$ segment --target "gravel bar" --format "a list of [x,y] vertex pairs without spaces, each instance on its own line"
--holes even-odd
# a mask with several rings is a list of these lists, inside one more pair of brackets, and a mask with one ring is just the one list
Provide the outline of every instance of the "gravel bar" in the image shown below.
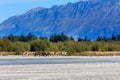
[[28,65],[0,65],[0,80],[119,80],[120,78],[120,63],[93,63],[89,64],[40,64],[34,65],[36,64]]

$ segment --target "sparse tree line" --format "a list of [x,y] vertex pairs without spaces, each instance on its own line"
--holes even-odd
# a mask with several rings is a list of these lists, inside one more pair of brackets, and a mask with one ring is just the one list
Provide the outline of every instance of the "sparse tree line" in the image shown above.
[[47,51],[52,52],[52,51],[56,52],[60,51],[64,51],[68,52],[68,55],[85,55],[80,53],[82,52],[89,51],[120,51],[120,35],[115,35],[113,34],[110,38],[104,37],[97,36],[99,37],[95,40],[97,41],[92,41],[88,38],[86,37],[82,39],[83,38],[78,38],[78,41],[75,41],[73,37],[69,37],[67,36],[63,33],[59,34],[55,34],[51,35],[49,39],[46,37],[44,37],[40,36],[39,38],[36,36],[30,33],[29,34],[25,36],[25,35],[16,36],[11,34],[7,36],[2,37],[0,40],[0,52],[16,52],[16,55],[21,53],[22,52],[27,51],[31,52],[40,51]]

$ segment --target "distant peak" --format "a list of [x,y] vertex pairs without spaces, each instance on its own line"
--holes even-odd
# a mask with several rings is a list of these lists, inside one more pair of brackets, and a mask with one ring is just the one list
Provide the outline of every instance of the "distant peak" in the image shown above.
[[91,1],[100,2],[106,2],[110,1],[111,3],[111,1],[116,2],[120,2],[120,0],[93,0]]
[[40,7],[36,7],[38,8],[34,8],[30,10],[27,12],[26,13],[26,14],[30,14],[28,13],[39,11],[44,9],[46,8]]

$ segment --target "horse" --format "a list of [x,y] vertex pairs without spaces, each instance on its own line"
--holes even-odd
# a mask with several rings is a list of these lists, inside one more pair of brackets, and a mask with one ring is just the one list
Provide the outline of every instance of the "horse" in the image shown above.
[[34,53],[34,56],[41,56],[42,54],[42,53],[37,51],[37,52]]
[[61,56],[61,52],[56,52],[55,56],[56,55],[57,56]]
[[43,53],[42,51],[42,56],[49,56],[51,54],[45,51]]
[[28,56],[29,55],[26,50],[23,54],[23,56]]
[[64,51],[60,54],[63,56],[66,56],[67,54],[68,53]]
[[57,52],[56,55],[59,56],[66,56],[67,54],[67,52],[63,51],[61,52]]
[[53,56],[57,53],[54,52],[48,52],[49,55]]

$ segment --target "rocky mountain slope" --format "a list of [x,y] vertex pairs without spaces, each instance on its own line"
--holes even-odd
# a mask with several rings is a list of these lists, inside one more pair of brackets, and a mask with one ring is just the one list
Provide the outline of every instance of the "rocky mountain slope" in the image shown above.
[[39,36],[39,35],[44,36],[49,36],[54,33],[59,33],[63,32],[69,36],[73,36],[74,38],[87,36],[88,37],[92,39],[94,39],[98,36],[111,36],[111,34],[119,34],[120,32],[120,0],[94,0],[90,1],[80,1],[76,3],[69,3],[65,5],[57,6],[56,5],[50,8],[43,8],[41,7],[35,8],[29,11],[24,14],[16,16],[11,17],[0,24],[0,36],[2,36],[7,35],[11,33],[15,35],[26,34],[27,34],[30,32]]

